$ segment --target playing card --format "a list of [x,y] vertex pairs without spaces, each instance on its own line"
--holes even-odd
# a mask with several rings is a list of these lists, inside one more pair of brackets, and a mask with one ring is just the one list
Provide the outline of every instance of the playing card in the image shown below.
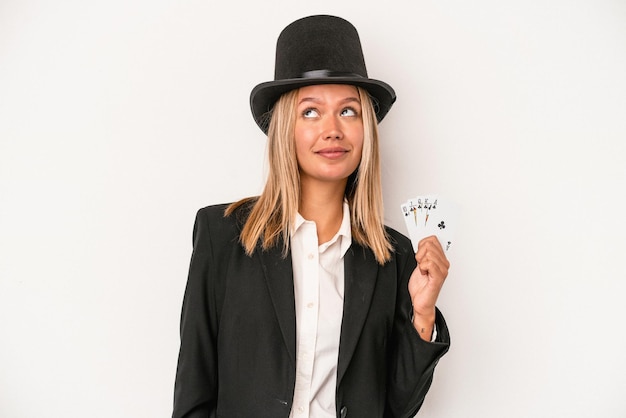
[[405,203],[401,205],[402,212],[413,247],[414,251],[417,251],[419,241],[424,238],[433,235],[437,236],[442,246],[443,250],[447,253],[453,246],[453,231],[455,227],[456,218],[454,206],[448,201],[436,195],[424,195],[410,199]]

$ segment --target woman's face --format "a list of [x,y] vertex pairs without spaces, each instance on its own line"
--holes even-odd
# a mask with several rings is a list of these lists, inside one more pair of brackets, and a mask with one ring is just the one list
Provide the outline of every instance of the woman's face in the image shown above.
[[350,174],[354,172],[360,163],[364,138],[364,132],[359,95],[356,87],[347,85],[315,85],[300,88],[297,100],[295,131],[295,140],[296,154],[302,182],[316,181],[327,182],[345,182]]

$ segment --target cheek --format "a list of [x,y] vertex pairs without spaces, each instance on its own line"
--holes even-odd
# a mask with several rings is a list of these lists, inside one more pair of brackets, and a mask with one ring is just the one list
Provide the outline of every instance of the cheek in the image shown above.
[[295,147],[296,159],[298,166],[300,166],[305,154],[305,152],[302,146],[296,141]]
[[296,154],[297,157],[304,156],[308,153],[315,143],[315,133],[309,130],[296,126],[294,133],[294,139]]
[[294,140],[296,144],[301,144],[307,142],[307,138],[311,135],[310,134],[307,129],[304,128],[300,123],[296,122],[294,130]]
[[303,135],[299,135],[297,131],[294,137],[294,143],[296,155],[297,159],[300,160],[300,157],[303,156],[306,149],[306,143],[307,143],[304,138]]

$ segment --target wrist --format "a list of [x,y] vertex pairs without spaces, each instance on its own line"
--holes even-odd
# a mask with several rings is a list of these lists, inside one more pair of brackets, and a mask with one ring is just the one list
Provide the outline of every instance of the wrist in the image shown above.
[[431,341],[433,333],[435,322],[436,315],[434,309],[431,313],[426,314],[419,312],[413,311],[412,323],[414,327],[422,339],[427,341]]
[[413,322],[417,321],[425,323],[429,323],[434,324],[436,317],[436,310],[434,307],[430,309],[412,309],[412,316]]

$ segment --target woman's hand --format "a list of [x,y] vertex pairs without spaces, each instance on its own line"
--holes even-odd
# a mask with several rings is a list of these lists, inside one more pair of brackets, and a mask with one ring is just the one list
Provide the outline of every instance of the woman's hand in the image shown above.
[[413,307],[413,324],[421,337],[425,340],[430,341],[432,335],[435,319],[435,306],[440,292],[448,273],[450,265],[436,236],[430,236],[421,240],[418,244],[418,250],[415,256],[418,265],[413,272],[410,278],[408,287]]

